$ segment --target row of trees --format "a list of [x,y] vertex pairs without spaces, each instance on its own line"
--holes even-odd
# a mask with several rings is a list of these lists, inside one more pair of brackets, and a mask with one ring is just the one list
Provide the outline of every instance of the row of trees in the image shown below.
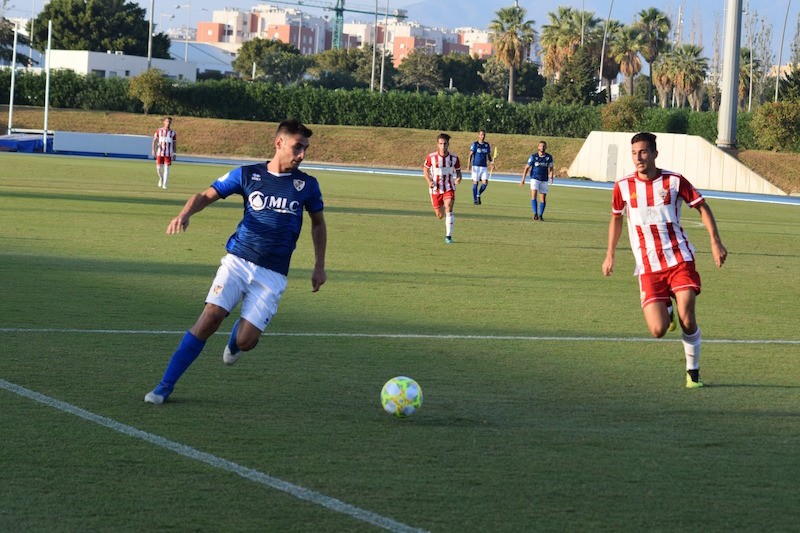
[[[669,15],[654,8],[643,9],[629,26],[615,20],[602,21],[591,12],[563,6],[550,13],[539,36],[534,21],[526,18],[526,10],[518,5],[498,10],[488,28],[496,54],[487,60],[461,54],[437,55],[416,49],[396,68],[391,54],[374,54],[371,46],[346,50],[330,50],[304,57],[293,45],[258,38],[245,43],[233,65],[243,78],[288,84],[307,84],[331,89],[379,88],[430,92],[453,91],[468,95],[485,94],[509,99],[537,100],[568,105],[606,102],[607,94],[597,90],[598,85],[607,87],[622,74],[626,82],[623,92],[666,107],[717,108],[719,97],[716,58],[710,62],[699,45],[678,43]],[[57,48],[102,51],[111,49],[137,55],[146,55],[148,26],[143,9],[135,3],[122,0],[51,0],[29,27],[34,47],[42,51],[46,38],[46,20],[54,20],[53,46]],[[760,32],[756,33],[753,16],[744,38],[750,46],[742,48],[739,105],[760,104],[768,78],[765,71],[769,66],[769,26],[762,19]],[[10,59],[11,25],[6,19],[0,19],[0,54]],[[168,57],[169,38],[159,32],[153,36],[153,57]],[[800,63],[800,17],[791,56]],[[531,50],[540,43],[541,64],[530,63]],[[642,74],[645,61],[650,67],[650,77]]]

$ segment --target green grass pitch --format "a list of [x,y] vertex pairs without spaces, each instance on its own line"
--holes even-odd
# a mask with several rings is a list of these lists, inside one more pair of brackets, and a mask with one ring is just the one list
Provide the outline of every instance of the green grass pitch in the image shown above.
[[[544,223],[531,222],[529,188],[494,181],[475,207],[466,181],[458,191],[453,245],[444,245],[444,223],[433,216],[423,178],[319,172],[329,233],[326,286],[311,294],[312,246],[307,223],[295,254],[289,284],[276,317],[258,347],[229,369],[221,360],[229,318],[163,406],[144,405],[142,397],[157,383],[182,334],[197,317],[227,239],[242,215],[239,198],[219,202],[193,218],[187,234],[167,236],[164,229],[190,195],[205,188],[228,167],[176,163],[167,192],[157,189],[153,162],[6,154],[0,156],[0,436],[0,531],[356,531],[420,529],[434,531],[794,530],[800,520],[797,498],[800,475],[800,282],[800,212],[796,206],[710,200],[730,256],[723,269],[714,267],[706,233],[696,212],[684,207],[684,223],[697,250],[704,291],[697,301],[704,342],[700,365],[706,389],[684,390],[682,347],[675,332],[658,341],[648,339],[625,235],[620,245],[615,275],[602,277],[611,192],[553,186]],[[396,375],[409,375],[421,384],[426,402],[415,416],[401,421],[383,412],[378,399],[383,382]],[[223,465],[234,465],[311,492],[309,499],[242,476]],[[163,446],[168,441],[220,461],[221,467]],[[44,403],[19,392],[42,394]]]

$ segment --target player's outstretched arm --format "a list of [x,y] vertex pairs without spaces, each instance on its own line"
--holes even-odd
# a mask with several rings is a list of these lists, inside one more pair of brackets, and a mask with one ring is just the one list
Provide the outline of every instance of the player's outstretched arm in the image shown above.
[[608,231],[608,244],[606,257],[602,266],[602,271],[604,276],[609,276],[614,272],[615,254],[616,249],[622,230],[622,216],[620,215],[612,214]]
[[220,198],[218,193],[212,186],[201,193],[196,194],[189,198],[179,215],[172,219],[169,224],[166,231],[167,234],[176,234],[187,230],[189,223],[189,218],[194,214],[200,211]]
[[327,230],[323,212],[309,213],[312,224],[311,232],[315,255],[315,263],[311,281],[312,283],[312,292],[317,292],[321,286],[327,281],[327,275],[325,269],[325,259],[327,243]]
[[697,208],[700,212],[701,218],[710,236],[712,256],[717,267],[721,267],[724,263],[727,256],[727,250],[721,241],[715,218],[709,206],[704,202]]

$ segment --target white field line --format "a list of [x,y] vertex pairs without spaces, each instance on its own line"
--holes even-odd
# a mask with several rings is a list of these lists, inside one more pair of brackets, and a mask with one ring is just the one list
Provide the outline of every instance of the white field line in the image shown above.
[[10,392],[110,429],[122,434],[145,441],[188,458],[237,475],[273,489],[286,493],[294,497],[320,506],[392,532],[410,532],[423,531],[369,511],[354,506],[320,493],[243,466],[222,458],[135,428],[85,410],[68,403],[47,396],[4,380],[0,378],[0,387]]
[[[359,333],[324,333],[302,332],[291,333],[273,332],[266,332],[263,336],[282,337],[356,338],[392,339],[490,340],[505,341],[556,341],[579,342],[666,342],[679,339],[657,339],[649,337],[612,337],[590,336],[551,336],[499,335],[457,335],[423,334]],[[91,334],[148,335],[183,335],[186,330],[140,330],[106,329],[52,328],[0,328],[0,333],[62,333]],[[712,339],[704,338],[702,343],[721,344],[759,344],[800,345],[800,339]],[[217,332],[218,335],[229,335],[229,332]]]

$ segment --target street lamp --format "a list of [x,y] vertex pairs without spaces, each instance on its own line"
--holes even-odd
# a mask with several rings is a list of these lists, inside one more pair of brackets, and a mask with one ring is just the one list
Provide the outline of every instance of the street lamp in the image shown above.
[[186,3],[188,4],[176,5],[175,8],[178,9],[185,8],[187,13],[187,21],[185,29],[186,30],[185,37],[185,54],[184,58],[185,62],[188,62],[188,48],[190,21],[190,11],[191,3]]

